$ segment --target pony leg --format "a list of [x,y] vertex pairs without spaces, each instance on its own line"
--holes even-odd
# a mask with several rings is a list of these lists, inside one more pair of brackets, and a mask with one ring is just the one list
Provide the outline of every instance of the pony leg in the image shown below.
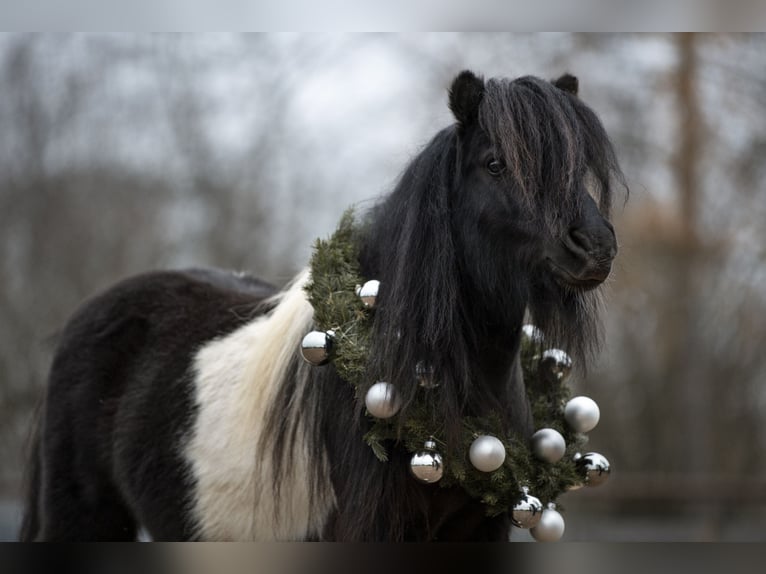
[[115,485],[86,458],[73,452],[71,441],[61,435],[57,437],[47,437],[42,446],[44,454],[42,473],[41,498],[39,503],[40,527],[39,540],[50,541],[134,541],[137,535],[137,526],[135,520],[125,504]]

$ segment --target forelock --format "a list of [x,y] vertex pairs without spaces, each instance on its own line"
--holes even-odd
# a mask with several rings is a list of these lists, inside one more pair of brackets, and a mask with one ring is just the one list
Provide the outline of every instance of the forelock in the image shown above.
[[479,110],[479,124],[507,166],[506,176],[518,193],[522,203],[534,218],[543,220],[552,232],[561,231],[563,215],[579,212],[583,184],[588,177],[602,209],[607,216],[611,202],[611,181],[614,177],[623,182],[612,146],[601,123],[591,109],[574,96],[548,82],[528,75],[515,80],[491,79],[486,82],[486,91]]

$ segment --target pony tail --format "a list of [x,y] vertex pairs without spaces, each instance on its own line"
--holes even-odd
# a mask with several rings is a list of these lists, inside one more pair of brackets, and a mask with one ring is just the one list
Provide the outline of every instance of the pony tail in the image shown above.
[[18,537],[20,542],[31,542],[36,540],[40,531],[39,508],[42,475],[41,452],[41,432],[43,420],[43,407],[44,401],[40,401],[35,411],[33,427],[27,444],[27,463],[24,474],[24,500],[23,515]]

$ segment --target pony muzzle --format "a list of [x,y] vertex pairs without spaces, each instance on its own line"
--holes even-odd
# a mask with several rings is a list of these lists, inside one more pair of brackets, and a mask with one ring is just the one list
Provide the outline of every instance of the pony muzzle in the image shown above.
[[584,225],[577,225],[570,228],[568,234],[562,238],[559,247],[549,252],[547,259],[554,277],[560,282],[570,287],[587,290],[597,287],[606,280],[611,271],[612,263],[617,253],[617,242],[613,227],[606,219],[600,218],[600,221],[591,221]]

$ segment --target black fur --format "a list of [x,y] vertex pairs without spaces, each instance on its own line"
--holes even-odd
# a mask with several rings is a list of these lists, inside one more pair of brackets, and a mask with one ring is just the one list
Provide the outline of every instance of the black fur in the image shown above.
[[564,74],[557,79],[552,82],[555,86],[574,95],[577,95],[579,90],[579,83],[578,78],[570,74]]
[[469,126],[477,120],[479,107],[484,94],[484,80],[467,70],[460,73],[454,80],[449,92],[449,106],[459,124],[463,126]]
[[[596,287],[607,277],[617,244],[608,219],[614,181],[623,182],[610,142],[594,113],[572,94],[572,80],[550,83],[532,77],[485,81],[466,71],[454,80],[448,100],[457,123],[441,131],[409,165],[391,195],[370,211],[360,236],[360,263],[365,277],[381,280],[368,381],[386,380],[395,384],[404,397],[404,413],[419,390],[414,377],[417,362],[430,363],[440,384],[432,396],[443,438],[454,445],[464,416],[499,412],[508,430],[528,437],[533,430],[518,358],[522,324],[527,311],[546,334],[548,345],[567,348],[582,367],[598,341]],[[214,337],[229,332],[264,310],[262,300],[272,289],[215,272],[208,276],[199,272],[151,274],[122,283],[81,310],[67,328],[52,369],[43,437],[42,523],[38,532],[25,532],[25,538],[132,538],[137,523],[144,524],[156,539],[187,539],[193,534],[185,512],[193,489],[178,453],[178,442],[194,422],[189,364],[195,350]],[[296,358],[288,370],[261,440],[276,446],[274,487],[278,497],[291,495],[278,487],[291,471],[289,456],[301,419],[309,428],[316,494],[321,486],[320,453],[326,452],[337,506],[317,538],[328,540],[505,540],[509,534],[508,516],[486,518],[482,505],[459,490],[420,485],[407,474],[409,452],[390,444],[391,460],[382,465],[361,438],[370,422],[348,384],[339,379],[332,365],[309,369]],[[296,397],[297,379],[312,379]],[[103,511],[96,520],[87,509]]]

